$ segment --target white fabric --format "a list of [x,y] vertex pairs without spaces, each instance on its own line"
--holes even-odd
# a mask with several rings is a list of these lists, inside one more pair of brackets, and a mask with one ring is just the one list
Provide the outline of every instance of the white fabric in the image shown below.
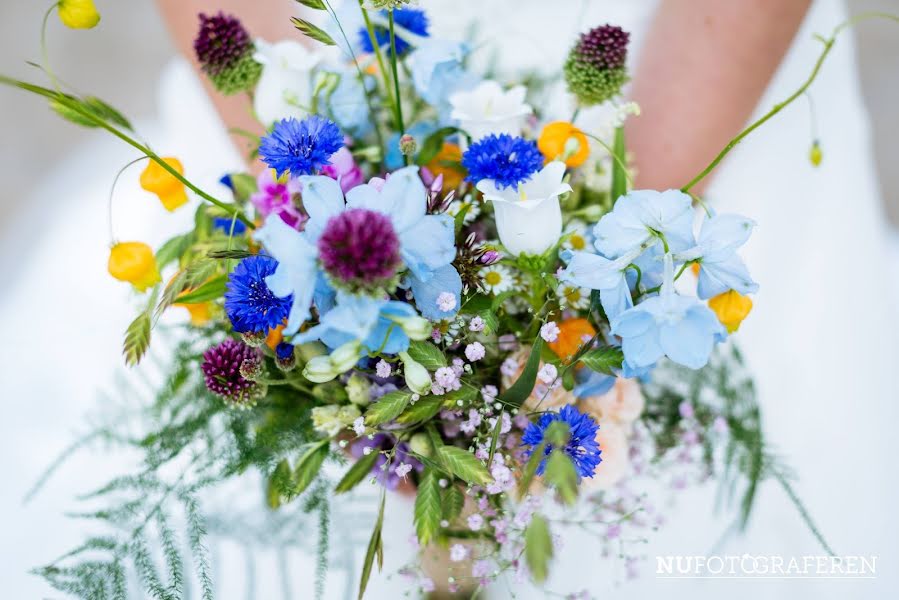
[[[837,552],[880,555],[876,581],[664,581],[652,576],[655,554],[709,554],[727,522],[712,516],[713,490],[695,490],[680,496],[666,526],[644,550],[650,560],[642,580],[615,588],[620,569],[598,557],[595,544],[587,537],[568,531],[550,590],[569,591],[586,587],[597,597],[651,597],[880,598],[896,596],[897,489],[889,439],[897,413],[895,316],[896,252],[890,256],[869,147],[868,127],[857,84],[851,38],[841,38],[813,89],[825,159],[818,171],[807,165],[808,119],[805,107],[798,102],[738,148],[720,171],[708,197],[718,209],[739,211],[760,223],[744,254],[760,289],[754,311],[737,336],[756,375],[770,442],[802,475],[797,490]],[[136,310],[126,290],[107,276],[106,195],[115,170],[135,155],[121,143],[98,137],[50,173],[25,204],[29,207],[0,246],[0,274],[4,283],[0,304],[0,384],[7,411],[0,427],[2,578],[5,598],[59,597],[28,571],[78,544],[92,528],[85,522],[63,518],[63,512],[77,507],[72,498],[121,470],[132,457],[82,454],[60,472],[37,499],[23,508],[21,498],[39,473],[83,426],[83,413],[95,410],[98,389],[116,398],[112,383],[123,331]],[[501,56],[484,46],[475,57],[486,63],[498,55],[503,69],[533,67],[556,73],[574,33],[596,23],[618,23],[631,31],[638,46],[653,2],[613,1],[485,0],[463,10],[458,0],[426,0],[437,33],[461,33],[475,14],[482,24],[474,39],[501,43]],[[203,187],[224,194],[216,181],[223,172],[240,164],[198,83],[182,63],[170,68],[162,87],[162,112],[157,123],[141,128],[159,151],[181,157],[189,175]],[[730,540],[721,552],[797,555],[822,553],[780,490],[771,483],[762,490],[753,524],[747,536]],[[137,186],[138,165],[122,176],[115,202],[116,236],[155,244],[190,225],[189,206],[171,216]],[[828,31],[846,15],[838,0],[816,2],[793,48],[761,104],[761,109],[786,96],[807,74],[820,47],[811,34]],[[255,594],[248,594],[241,552],[226,546],[219,549],[219,598],[279,598],[275,555],[258,551]],[[385,568],[397,567],[408,555],[411,514],[407,500],[389,499]],[[334,571],[329,578],[327,598],[354,597],[342,580],[358,578],[359,562],[348,568],[339,536],[365,538],[370,527],[335,524]],[[289,560],[294,597],[309,598],[314,562],[308,555],[293,552]],[[397,598],[398,580],[374,575],[370,598]],[[542,591],[524,591],[516,597],[544,598]],[[495,598],[511,597],[504,587],[492,591]]]

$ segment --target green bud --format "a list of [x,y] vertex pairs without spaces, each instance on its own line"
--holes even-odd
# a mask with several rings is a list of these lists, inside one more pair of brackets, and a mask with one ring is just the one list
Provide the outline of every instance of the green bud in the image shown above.
[[347,382],[345,389],[350,401],[355,404],[361,406],[366,406],[370,401],[370,390],[371,384],[367,378],[355,372]]
[[338,374],[328,356],[316,356],[307,362],[303,370],[303,374],[306,379],[314,383],[324,383],[333,380]]
[[404,317],[394,316],[388,316],[388,318],[401,327],[404,333],[411,339],[417,341],[427,340],[431,335],[433,328],[430,321],[419,316]]
[[353,368],[358,362],[362,356],[361,345],[361,341],[354,340],[339,347],[331,353],[330,360],[333,368],[338,374],[343,373]]
[[416,433],[410,438],[409,443],[412,452],[429,458],[432,452],[432,447],[427,435],[423,433]]
[[423,394],[430,392],[432,382],[429,374],[426,368],[411,358],[409,354],[405,352],[400,352],[399,356],[403,363],[404,369],[404,376],[406,384],[414,393]]

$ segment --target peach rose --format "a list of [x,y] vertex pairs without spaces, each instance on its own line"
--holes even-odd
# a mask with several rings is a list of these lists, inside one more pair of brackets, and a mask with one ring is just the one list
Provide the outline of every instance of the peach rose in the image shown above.
[[614,387],[604,394],[582,399],[581,404],[582,409],[595,417],[603,425],[612,422],[627,427],[639,418],[644,408],[644,402],[639,383],[633,379],[617,378]]
[[627,432],[623,426],[611,422],[601,423],[596,439],[600,446],[601,452],[601,460],[592,478],[584,478],[581,483],[588,490],[605,490],[613,487],[627,474],[629,467],[629,448]]

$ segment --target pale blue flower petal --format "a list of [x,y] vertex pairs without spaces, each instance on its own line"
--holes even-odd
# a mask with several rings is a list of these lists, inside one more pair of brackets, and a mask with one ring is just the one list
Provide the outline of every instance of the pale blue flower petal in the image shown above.
[[382,197],[390,208],[388,213],[391,217],[395,228],[400,233],[417,224],[426,213],[428,193],[419,175],[417,166],[411,166],[394,171],[388,178],[381,192]]
[[754,221],[743,216],[732,214],[722,214],[710,218],[704,222],[698,240],[698,244],[703,250],[703,255],[713,260],[717,260],[719,256],[723,258],[731,255],[748,240],[755,225]]
[[617,377],[585,369],[580,370],[587,373],[585,378],[573,388],[572,393],[578,398],[586,398],[601,395],[606,393],[613,388]]
[[397,301],[389,301],[382,305],[377,322],[363,343],[364,348],[370,352],[380,352],[384,354],[396,354],[408,349],[410,340],[401,327],[388,317],[388,315],[399,317],[411,317],[416,316],[415,309],[406,303]]
[[759,285],[753,281],[742,259],[735,253],[725,260],[714,262],[705,260],[701,261],[697,293],[701,299],[708,299],[732,289],[744,295],[757,292]]
[[672,361],[692,369],[699,369],[706,365],[713,347],[722,328],[717,318],[711,310],[697,301],[694,306],[688,309],[681,320],[677,322],[664,324],[659,331],[659,339],[661,346],[665,353]]
[[304,230],[312,242],[317,241],[329,220],[344,211],[344,196],[339,184],[336,180],[325,176],[304,176],[299,178],[302,188],[303,206],[310,219],[306,222]]
[[428,215],[421,218],[414,226],[398,232],[401,244],[401,256],[414,277],[424,281],[429,280],[433,275],[435,270],[451,263],[455,257],[456,251],[454,241],[454,222],[452,216],[444,215]]
[[321,318],[319,324],[300,334],[295,337],[296,343],[302,343],[314,340],[320,340],[333,349],[349,341],[356,339],[361,340],[367,338],[378,322],[380,310],[387,301],[364,296],[356,296],[343,292],[338,292],[335,306]]
[[600,302],[607,316],[610,320],[615,318],[634,306],[632,296],[626,278],[622,275],[615,287],[599,290],[600,296]]
[[593,230],[595,238],[594,245],[601,254],[610,258],[616,258],[629,252],[645,243],[652,237],[642,219],[643,213],[639,192],[631,192],[630,194],[620,197],[614,206],[612,211],[603,216],[595,226]]
[[[462,280],[454,266],[450,263],[434,271],[433,276],[426,281],[421,280],[414,276],[410,277],[410,286],[418,309],[422,316],[432,321],[438,321],[452,318],[458,313],[461,303]],[[453,294],[456,300],[455,306],[450,311],[441,311],[437,304],[438,297],[445,292]]]

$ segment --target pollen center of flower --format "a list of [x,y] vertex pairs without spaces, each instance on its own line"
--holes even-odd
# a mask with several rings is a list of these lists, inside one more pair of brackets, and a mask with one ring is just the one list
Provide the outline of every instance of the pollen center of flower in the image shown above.
[[401,263],[399,239],[389,218],[382,213],[360,208],[347,210],[329,220],[318,243],[318,247],[323,267],[336,283],[346,285],[352,288],[374,288],[383,284],[395,275]]

